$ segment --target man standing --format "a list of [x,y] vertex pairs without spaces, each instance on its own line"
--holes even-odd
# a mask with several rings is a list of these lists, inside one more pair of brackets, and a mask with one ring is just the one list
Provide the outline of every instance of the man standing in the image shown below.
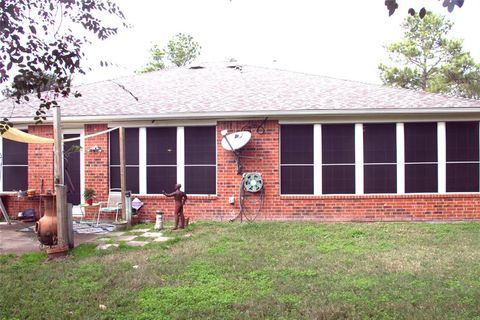
[[181,191],[180,188],[181,188],[181,184],[176,184],[174,188],[176,188],[174,192],[166,194],[163,190],[163,194],[168,197],[174,197],[175,201],[175,213],[174,211],[175,219],[175,225],[173,229],[171,230],[184,229],[185,225],[185,219],[183,211],[183,206],[185,203],[187,199],[187,197],[186,193]]

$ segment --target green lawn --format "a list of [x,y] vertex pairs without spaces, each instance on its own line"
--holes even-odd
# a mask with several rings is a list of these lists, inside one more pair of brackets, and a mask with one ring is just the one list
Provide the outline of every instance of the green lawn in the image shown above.
[[11,255],[0,255],[0,319],[352,319],[480,319],[480,223],[427,224],[423,223],[328,224],[300,222],[296,223],[268,222],[248,224],[202,222],[189,226],[189,230],[168,235],[176,237],[167,243],[157,243],[141,249],[121,245],[119,249],[100,253],[96,252],[93,245],[83,245],[75,249],[72,256],[66,260],[44,263],[45,254]]

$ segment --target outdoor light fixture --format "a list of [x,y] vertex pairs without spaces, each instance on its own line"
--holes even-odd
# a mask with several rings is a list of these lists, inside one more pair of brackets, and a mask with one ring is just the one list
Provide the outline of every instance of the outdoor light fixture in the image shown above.
[[102,152],[102,151],[101,147],[100,147],[96,145],[93,146],[88,149],[88,152],[93,153],[97,153]]

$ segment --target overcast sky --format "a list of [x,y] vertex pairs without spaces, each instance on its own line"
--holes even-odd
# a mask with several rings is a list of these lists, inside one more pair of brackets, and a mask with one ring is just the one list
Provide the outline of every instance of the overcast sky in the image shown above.
[[[94,81],[124,76],[142,68],[149,59],[149,49],[154,43],[163,47],[171,37],[180,32],[192,35],[202,46],[201,56],[197,59],[196,63],[225,61],[235,57],[240,63],[280,68],[372,83],[380,83],[377,66],[386,56],[384,46],[399,39],[402,35],[400,24],[407,15],[408,8],[412,6],[418,10],[424,5],[433,11],[444,14],[455,23],[453,36],[464,39],[464,48],[472,53],[476,61],[480,64],[480,43],[478,35],[480,28],[480,0],[466,0],[464,6],[449,13],[438,0],[399,0],[400,9],[390,18],[382,0],[343,0],[339,1],[297,0],[117,0],[133,28],[120,30],[119,34],[113,38],[95,45],[87,50],[89,62],[95,68],[85,77],[76,79],[77,83]],[[116,63],[116,67],[100,68],[97,62],[101,59]]]

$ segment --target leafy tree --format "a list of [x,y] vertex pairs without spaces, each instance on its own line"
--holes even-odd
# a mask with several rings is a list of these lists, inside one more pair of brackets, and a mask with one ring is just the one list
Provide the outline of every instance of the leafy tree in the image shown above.
[[[52,73],[46,73],[42,71],[39,71],[34,73],[36,83],[35,84],[36,89],[34,90],[26,91],[29,89],[25,84],[25,80],[19,78],[9,86],[2,90],[2,94],[6,97],[13,97],[30,94],[38,91],[43,92],[51,90],[55,90],[57,83],[57,77]],[[70,85],[71,77],[67,84]],[[21,77],[19,74],[17,77]]]
[[384,84],[394,86],[431,92],[439,92],[477,99],[480,97],[480,65],[475,63],[469,52],[463,51],[462,40],[447,38],[453,24],[441,16],[429,13],[423,19],[416,16],[407,17],[402,26],[405,31],[404,38],[400,41],[390,44],[387,49],[391,59],[392,65],[379,64],[380,77]]
[[[84,56],[83,47],[94,36],[103,40],[117,33],[119,22],[126,27],[125,18],[118,6],[111,0],[1,0],[0,5],[0,43],[0,84],[11,81],[14,90],[13,95],[17,103],[30,101],[28,94],[34,92],[39,101],[35,118],[38,123],[45,119],[46,110],[58,105],[57,98],[62,97],[68,97],[71,93],[71,78],[73,74],[79,73],[83,74],[84,70],[81,63]],[[43,91],[45,83],[45,74],[54,74],[54,79],[53,91]],[[102,19],[112,16],[118,19],[114,26],[105,26]],[[6,117],[0,123],[0,133],[6,130],[12,125]],[[85,35],[78,35],[81,29],[87,31]],[[81,93],[75,92],[74,96],[78,97]]]
[[198,42],[194,41],[192,36],[180,33],[176,35],[168,42],[166,52],[168,58],[172,63],[178,67],[187,65],[195,59],[200,53],[201,47]]
[[166,54],[164,50],[158,47],[158,45],[155,45],[150,49],[151,59],[148,63],[145,68],[140,71],[142,73],[146,73],[159,70],[165,69],[165,62],[162,60],[165,58],[165,54]]
[[162,49],[157,45],[155,45],[150,49],[151,59],[145,68],[140,71],[142,73],[150,72],[163,69],[166,67],[164,60],[166,58],[173,64],[178,67],[187,65],[197,58],[200,53],[201,47],[198,42],[194,41],[193,37],[182,33],[178,33],[171,39],[169,41],[166,48]]

